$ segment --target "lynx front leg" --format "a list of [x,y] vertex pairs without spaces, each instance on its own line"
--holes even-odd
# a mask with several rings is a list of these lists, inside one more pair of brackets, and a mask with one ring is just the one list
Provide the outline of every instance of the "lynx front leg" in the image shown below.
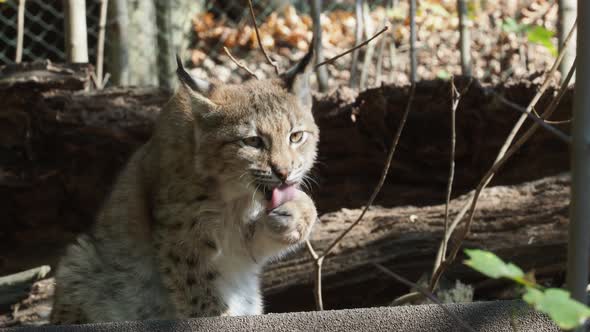
[[213,269],[207,261],[217,248],[215,243],[208,240],[202,240],[200,246],[196,251],[188,250],[177,244],[173,245],[162,243],[157,246],[159,261],[159,265],[162,281],[175,308],[175,318],[189,318],[227,315],[229,311],[228,305],[223,301],[215,287],[215,280],[219,277],[219,273]]
[[289,248],[305,241],[308,237],[314,223],[317,218],[317,214],[315,206],[312,200],[308,195],[301,191],[297,190],[293,199],[279,206],[265,214],[254,226],[254,233],[252,239],[252,245],[254,253],[257,257],[268,257],[277,255]]

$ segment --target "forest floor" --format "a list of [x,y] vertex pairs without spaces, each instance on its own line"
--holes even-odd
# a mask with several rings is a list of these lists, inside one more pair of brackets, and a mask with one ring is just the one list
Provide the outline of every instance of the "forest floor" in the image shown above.
[[[509,1],[487,1],[484,7],[470,8],[468,24],[472,42],[471,49],[473,76],[484,82],[497,83],[533,79],[550,67],[554,59],[555,46],[542,45],[547,40],[556,45],[557,2],[544,0],[517,1],[518,6],[508,6]],[[266,61],[259,50],[249,16],[235,23],[225,17],[216,17],[210,13],[203,13],[194,19],[196,37],[191,53],[193,72],[198,77],[236,83],[248,78],[250,74],[238,68],[223,51],[224,46],[231,50],[234,56],[262,78],[274,74],[274,69]],[[403,1],[393,11],[380,6],[371,7],[366,31],[362,40],[380,30],[386,23],[390,28],[383,36],[361,49],[357,68],[358,72],[367,71],[365,87],[378,86],[382,83],[407,84],[409,69],[409,22],[407,18],[407,2]],[[459,23],[455,9],[456,1],[440,0],[419,1],[416,21],[417,25],[417,50],[418,62],[417,73],[419,79],[447,79],[452,75],[461,75],[459,44]],[[268,16],[259,22],[261,38],[265,47],[282,68],[286,68],[302,57],[312,36],[311,29],[311,18],[289,6]],[[330,58],[352,47],[355,43],[355,19],[354,12],[336,9],[326,10],[322,17],[324,58]],[[354,83],[350,83],[352,55],[339,58],[333,66],[328,66],[330,86],[359,86],[360,73]]]

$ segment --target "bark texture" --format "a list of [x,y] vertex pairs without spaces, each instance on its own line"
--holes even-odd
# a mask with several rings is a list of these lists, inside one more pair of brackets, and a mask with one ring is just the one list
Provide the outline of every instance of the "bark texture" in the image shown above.
[[[134,150],[149,138],[154,120],[170,95],[163,90],[134,88],[87,91],[90,68],[78,65],[65,66],[42,62],[0,68],[0,210],[2,214],[0,233],[0,276],[44,264],[53,265],[65,245],[89,227],[116,174]],[[324,263],[324,297],[327,309],[382,304],[407,291],[373,269],[369,263],[379,261],[412,280],[431,269],[436,247],[442,235],[442,219],[449,160],[450,112],[451,99],[449,82],[441,81],[418,82],[413,106],[384,188],[366,218]],[[568,148],[548,133],[540,130],[498,175],[493,185],[509,185],[490,189],[484,195],[468,245],[497,250],[505,258],[513,260],[527,268],[544,269],[552,277],[559,277],[564,256],[569,184],[565,177],[548,177],[568,170]],[[322,220],[313,234],[314,245],[320,250],[355,218],[377,181],[391,140],[407,101],[408,87],[384,86],[357,94],[344,87],[330,94],[316,96],[314,110],[321,132],[319,160],[314,173],[319,184],[312,189]],[[463,97],[457,112],[457,131],[455,197],[470,191],[490,165],[503,141],[519,114],[496,101],[488,91],[492,88],[514,102],[525,106],[536,92],[536,85],[527,82],[514,85],[481,88],[473,85]],[[265,276],[265,287],[270,311],[312,309],[311,263],[304,249],[289,258],[271,266]],[[571,93],[567,93],[554,119],[568,119],[571,115]],[[449,276],[478,281],[477,277],[457,265]],[[550,90],[535,108],[541,113],[554,92]],[[461,200],[455,199],[451,211],[456,212]],[[456,82],[460,91],[466,81],[458,78]],[[490,289],[495,285],[484,284],[481,289]]]

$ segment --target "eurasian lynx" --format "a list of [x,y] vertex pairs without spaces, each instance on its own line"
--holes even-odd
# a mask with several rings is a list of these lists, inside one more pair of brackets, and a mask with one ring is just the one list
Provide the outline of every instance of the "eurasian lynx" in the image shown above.
[[292,249],[306,239],[316,218],[316,209],[310,197],[298,188],[315,161],[319,132],[311,112],[311,98],[308,79],[312,56],[311,50],[298,65],[278,78],[266,80],[251,80],[239,85],[210,85],[191,78],[179,62],[178,75],[182,84],[159,116],[152,138],[134,154],[120,175],[98,215],[94,228],[68,249],[58,268],[56,292],[51,322],[57,324],[123,320],[162,319],[222,315],[244,315],[259,314],[263,311],[258,276],[264,263]]

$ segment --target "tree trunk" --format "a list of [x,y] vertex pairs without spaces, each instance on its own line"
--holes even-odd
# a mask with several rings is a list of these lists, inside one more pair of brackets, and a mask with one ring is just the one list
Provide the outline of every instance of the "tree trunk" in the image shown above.
[[[355,46],[361,43],[362,36],[363,32],[363,0],[355,0],[355,37],[354,42]],[[357,76],[358,70],[359,54],[360,50],[358,48],[352,52],[352,59],[350,73],[349,87],[354,88],[357,86]]]
[[[321,17],[322,5],[322,0],[312,0],[310,4],[311,11],[311,15],[313,20],[313,33],[314,45],[310,45],[310,47],[314,47],[314,50],[316,58],[316,64],[324,61],[323,49],[322,36]],[[315,69],[318,85],[319,91],[323,92],[327,91],[328,87],[328,72],[326,66],[322,66]]]
[[124,86],[129,84],[129,19],[127,5],[127,0],[111,0],[110,6],[108,6],[107,31],[109,42],[107,45],[107,58],[106,67],[111,76],[110,81],[116,86]]
[[128,13],[128,33],[127,46],[129,63],[129,85],[144,86],[158,86],[157,70],[158,72],[157,59],[158,52],[157,45],[157,38],[156,13],[154,1],[146,1],[124,0],[127,1]]
[[158,71],[157,75],[158,79],[158,83],[161,88],[172,90],[177,86],[175,53],[177,53],[182,57],[183,53],[192,37],[190,33],[192,30],[192,19],[196,13],[200,8],[199,1],[183,0],[177,0],[175,1],[155,1],[157,33],[157,46],[158,50],[157,61]]

